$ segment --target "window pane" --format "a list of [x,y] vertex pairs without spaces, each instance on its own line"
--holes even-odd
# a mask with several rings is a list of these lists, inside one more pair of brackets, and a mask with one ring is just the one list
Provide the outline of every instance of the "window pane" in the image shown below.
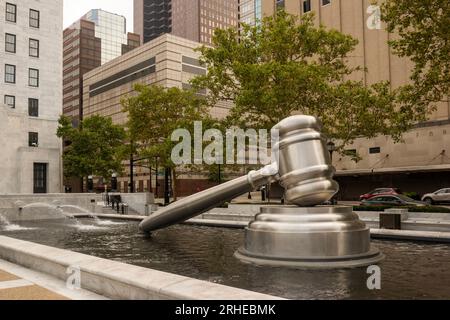
[[12,22],[16,22],[16,5],[8,3],[6,3],[6,21]]
[[39,70],[35,69],[29,69],[29,86],[36,87],[40,86],[39,85]]
[[39,100],[37,99],[29,98],[29,116],[34,117],[38,117],[39,115]]
[[16,37],[15,35],[6,33],[5,36],[5,50],[6,52],[15,53],[16,51]]
[[34,132],[29,132],[29,146],[32,147],[37,147],[38,145],[38,133]]
[[304,0],[303,3],[303,13],[306,13],[311,11],[311,0]]
[[12,108],[15,108],[15,96],[5,95],[4,100],[5,105],[6,105]]
[[39,40],[34,39],[30,39],[29,42],[29,55],[33,57],[39,57]]
[[15,83],[15,68],[17,68],[13,65],[5,65],[5,82],[8,83]]
[[39,28],[39,11],[31,9],[30,8],[30,13],[29,17],[30,21],[30,26],[32,27]]
[[327,5],[331,3],[331,0],[322,0],[322,5]]

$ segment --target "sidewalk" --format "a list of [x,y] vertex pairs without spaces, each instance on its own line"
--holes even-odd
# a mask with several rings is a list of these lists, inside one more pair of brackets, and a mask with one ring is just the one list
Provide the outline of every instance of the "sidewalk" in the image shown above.
[[0,259],[0,300],[102,300],[106,298],[84,290],[72,290],[67,288],[64,282],[52,277],[8,262]]

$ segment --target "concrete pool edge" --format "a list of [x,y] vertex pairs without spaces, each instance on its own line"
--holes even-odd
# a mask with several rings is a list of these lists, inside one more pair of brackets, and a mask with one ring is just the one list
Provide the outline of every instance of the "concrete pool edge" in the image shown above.
[[[381,229],[370,227],[371,237],[374,239],[399,240],[412,241],[439,242],[437,243],[450,243],[450,232],[421,230],[395,230]],[[248,225],[249,222],[245,221],[220,220],[214,219],[210,219],[192,218],[182,224],[210,227],[241,229],[245,229]],[[101,214],[98,214],[97,217],[101,219],[113,219],[140,222],[146,217],[145,216],[131,215]],[[73,214],[77,218],[91,218],[92,216],[84,214]]]
[[79,268],[81,277],[81,288],[112,299],[155,300],[165,299],[170,300],[273,300],[282,298],[204,281],[127,264],[115,261],[91,256],[79,253],[3,236],[0,236],[0,259],[37,271],[44,273],[65,281],[71,275],[67,272],[68,268]]

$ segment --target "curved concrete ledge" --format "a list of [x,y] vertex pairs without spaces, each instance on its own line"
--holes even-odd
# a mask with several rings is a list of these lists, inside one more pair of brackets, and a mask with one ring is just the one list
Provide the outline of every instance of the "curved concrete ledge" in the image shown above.
[[78,253],[2,236],[0,236],[0,258],[7,261],[38,271],[48,274],[65,281],[70,276],[66,272],[69,267],[79,268],[81,272],[81,287],[90,291],[112,299],[158,300],[162,299],[211,300],[272,300],[281,298],[226,286],[150,269],[140,267]]

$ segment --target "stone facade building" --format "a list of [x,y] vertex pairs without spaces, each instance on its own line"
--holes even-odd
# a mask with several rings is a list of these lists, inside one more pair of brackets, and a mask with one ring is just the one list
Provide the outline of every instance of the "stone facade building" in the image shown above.
[[0,156],[0,194],[61,193],[61,141],[56,137],[57,121],[62,109],[62,37],[63,15],[62,1],[44,0],[10,0],[0,2],[0,75],[0,145],[2,149]]
[[[206,73],[206,69],[199,64],[199,52],[193,50],[201,45],[187,39],[174,36],[170,34],[165,34],[120,57],[113,60],[85,74],[83,78],[83,101],[85,117],[96,114],[103,116],[111,117],[115,124],[125,124],[127,120],[127,114],[122,111],[121,98],[134,94],[133,85],[139,83],[169,87],[189,88],[189,81],[192,77]],[[209,185],[206,179],[198,179],[202,174],[190,173],[183,177],[182,183],[177,187],[180,195],[193,193],[198,188],[204,188]],[[133,175],[135,183],[134,189],[139,192],[150,190],[156,191],[156,179],[151,183],[150,171],[146,168],[136,167]],[[211,112],[213,117],[220,118],[226,116],[231,105],[224,102],[217,105]],[[119,189],[124,192],[128,192],[129,176],[129,163],[125,163],[125,167],[128,171],[125,176],[119,178]],[[161,170],[160,175],[161,179],[163,174]],[[158,191],[162,192],[162,186]],[[158,184],[163,185],[162,181]]]

